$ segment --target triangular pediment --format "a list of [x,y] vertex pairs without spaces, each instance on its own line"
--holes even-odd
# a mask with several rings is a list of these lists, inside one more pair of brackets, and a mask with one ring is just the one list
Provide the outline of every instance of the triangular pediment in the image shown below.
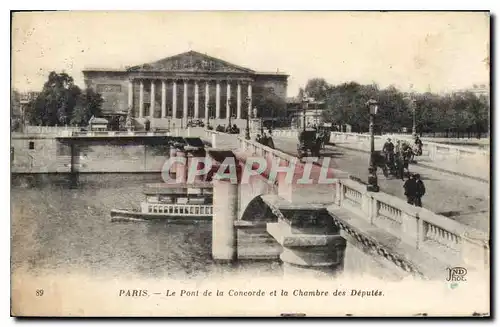
[[225,61],[220,59],[216,58],[194,51],[190,51],[173,56],[165,58],[154,62],[132,67],[127,70],[131,71],[146,72],[153,72],[206,72],[213,73],[217,72],[226,73],[253,73],[254,71]]

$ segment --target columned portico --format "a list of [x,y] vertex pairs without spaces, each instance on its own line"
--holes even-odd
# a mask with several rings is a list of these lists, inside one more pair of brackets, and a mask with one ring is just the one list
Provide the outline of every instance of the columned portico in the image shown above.
[[[257,72],[195,51],[190,51],[162,59],[157,61],[116,70],[89,69],[83,71],[86,82],[103,96],[103,116],[121,116],[127,114],[138,119],[136,123],[142,124],[147,116],[150,120],[152,127],[157,129],[186,127],[187,118],[204,119],[207,124],[214,117],[212,124],[228,124],[220,118],[234,118],[234,124],[241,128],[245,125],[243,110],[248,106],[248,111],[251,115],[254,106],[260,104],[245,101],[255,93],[265,92],[272,88],[281,98],[285,98],[287,74]],[[179,84],[182,90],[178,90]]]
[[[252,85],[250,80],[243,78],[234,80],[232,79],[214,79],[215,87],[215,117],[209,117],[214,114],[210,109],[210,87],[211,79],[195,77],[191,78],[187,77],[182,79],[182,117],[177,117],[177,111],[178,87],[176,78],[151,78],[145,77],[130,78],[128,86],[128,104],[129,108],[134,108],[134,85],[138,84],[139,88],[138,111],[138,118],[145,118],[146,116],[151,118],[174,119],[181,118],[185,127],[189,117],[196,119],[200,119],[200,85],[205,88],[204,94],[203,115],[205,121],[210,118],[221,119],[221,83],[227,84],[225,92],[226,98],[225,108],[226,112],[226,118],[231,116],[237,119],[242,119],[242,98],[244,95],[242,89],[242,84],[247,86],[246,97],[250,97],[250,103],[248,103],[248,114],[251,115],[252,109],[251,107]],[[156,101],[156,86],[161,82],[161,113],[155,117]],[[150,103],[149,112],[145,114],[145,96],[144,83],[149,83],[150,87],[149,93]],[[232,94],[231,93],[231,84],[236,82],[236,110],[231,107]],[[172,99],[167,100],[167,91],[170,85],[172,90],[171,95]],[[194,105],[192,109],[189,108],[189,98]],[[172,112],[170,115],[167,110],[171,103]],[[194,112],[188,112],[194,108]],[[190,86],[188,85],[192,85],[192,91]]]

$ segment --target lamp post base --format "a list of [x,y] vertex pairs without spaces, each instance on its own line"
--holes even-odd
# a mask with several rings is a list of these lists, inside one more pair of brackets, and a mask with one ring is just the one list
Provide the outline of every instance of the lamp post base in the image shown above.
[[369,171],[368,180],[367,191],[374,192],[379,192],[380,189],[378,185],[378,181],[376,173],[377,168],[372,166],[367,170]]

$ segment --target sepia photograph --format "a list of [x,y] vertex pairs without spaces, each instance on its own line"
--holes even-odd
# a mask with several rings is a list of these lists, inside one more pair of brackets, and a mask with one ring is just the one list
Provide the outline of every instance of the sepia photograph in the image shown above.
[[490,194],[491,190],[490,151],[491,124],[490,95],[491,13],[482,11],[11,11],[10,160],[10,315],[18,317],[490,317]]

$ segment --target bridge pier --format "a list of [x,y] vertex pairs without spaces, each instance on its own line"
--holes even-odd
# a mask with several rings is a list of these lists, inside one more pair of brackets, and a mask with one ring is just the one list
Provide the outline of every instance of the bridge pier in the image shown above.
[[283,263],[283,267],[284,277],[299,278],[309,277],[318,278],[333,278],[343,270],[346,241],[339,233],[339,229],[334,225],[326,210],[322,209],[315,210],[293,209],[288,209],[281,211],[281,209],[278,214],[279,218],[277,223],[267,223],[267,232],[283,247],[283,251],[280,257]]
[[76,188],[78,187],[79,179],[79,169],[77,169],[77,165],[79,165],[79,161],[75,160],[80,157],[80,155],[78,147],[74,142],[71,142],[70,147],[70,155],[71,153],[70,160],[70,165],[69,184],[70,188]]
[[237,231],[234,225],[238,217],[238,201],[239,183],[231,183],[230,179],[224,180],[214,179],[213,184],[213,209],[212,232],[212,255],[213,259],[219,262],[234,262],[237,258]]

